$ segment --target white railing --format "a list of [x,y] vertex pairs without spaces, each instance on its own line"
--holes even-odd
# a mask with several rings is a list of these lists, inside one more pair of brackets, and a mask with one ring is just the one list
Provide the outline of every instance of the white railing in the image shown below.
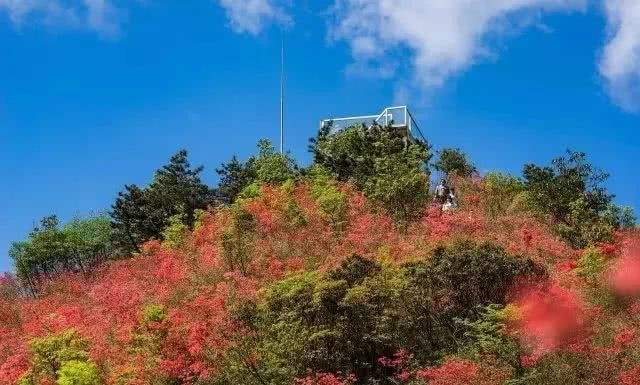
[[388,126],[398,128],[406,128],[409,135],[413,138],[418,138],[426,142],[426,140],[410,112],[407,106],[386,107],[379,115],[370,115],[349,117],[325,119],[321,120],[321,128],[331,124],[332,131],[338,131],[342,129],[358,125],[363,125],[369,128],[375,124],[382,126]]

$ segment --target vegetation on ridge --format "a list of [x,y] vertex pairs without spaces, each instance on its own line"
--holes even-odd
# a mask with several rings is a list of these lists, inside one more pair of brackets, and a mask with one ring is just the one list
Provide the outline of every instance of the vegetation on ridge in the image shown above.
[[[278,154],[267,140],[259,142],[257,154],[244,162],[234,158],[217,169],[221,181],[216,188],[207,187],[199,178],[205,170],[191,166],[183,150],[157,171],[148,187],[127,186],[117,198],[109,217],[98,216],[62,224],[54,217],[46,217],[27,238],[11,247],[17,275],[0,277],[0,385],[232,385],[439,385],[640,384],[640,237],[631,211],[614,205],[611,194],[602,185],[605,176],[590,164],[584,154],[570,152],[546,166],[526,165],[522,178],[494,172],[480,177],[468,157],[457,149],[441,149],[433,165],[430,145],[407,141],[393,129],[353,127],[334,133],[323,129],[310,145],[315,163],[304,169],[286,154]],[[445,212],[431,202],[429,167],[443,173],[456,190],[460,208]]]

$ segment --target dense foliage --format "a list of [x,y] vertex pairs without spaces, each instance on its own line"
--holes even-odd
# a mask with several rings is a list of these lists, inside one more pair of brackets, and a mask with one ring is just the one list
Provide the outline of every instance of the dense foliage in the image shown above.
[[200,177],[203,167],[192,168],[188,160],[186,150],[181,150],[172,156],[168,164],[156,171],[153,180],[148,187],[141,188],[135,185],[126,185],[125,190],[119,193],[118,197],[112,207],[111,216],[115,234],[114,241],[124,255],[139,251],[139,245],[149,240],[161,238],[162,231],[168,224],[171,217],[178,214],[182,215],[187,225],[192,226],[196,217],[196,211],[206,209],[214,203],[214,192],[201,181]]
[[410,141],[399,131],[391,127],[374,126],[370,128],[360,125],[341,130],[335,133],[331,133],[331,125],[325,125],[319,132],[317,138],[311,140],[310,147],[315,163],[325,168],[339,181],[348,181],[364,191],[368,197],[380,203],[400,225],[406,226],[408,222],[423,215],[421,210],[428,198],[429,184],[428,164],[432,156],[430,146],[420,141]]
[[609,194],[603,183],[609,175],[596,169],[588,161],[584,153],[569,151],[566,156],[559,157],[553,160],[550,166],[542,167],[530,164],[525,166],[523,171],[524,181],[530,203],[530,207],[550,216],[557,222],[556,231],[575,247],[582,248],[594,243],[611,241],[614,229],[629,226],[629,212],[621,208],[615,206],[612,202],[613,195]]
[[41,281],[64,271],[86,271],[109,258],[113,254],[112,233],[109,219],[104,216],[99,216],[82,219],[75,219],[61,227],[56,216],[49,216],[42,219],[39,225],[34,228],[25,241],[12,243],[10,254],[14,261],[17,275],[29,290],[35,291]]
[[[0,385],[500,385],[568,384],[591,385],[637,384],[640,371],[640,236],[630,212],[612,205],[611,196],[600,184],[601,177],[581,154],[571,154],[548,167],[526,166],[523,178],[497,173],[485,175],[444,169],[459,198],[459,209],[445,212],[430,203],[427,165],[432,155],[426,144],[409,141],[386,127],[355,127],[335,133],[323,129],[312,143],[315,163],[303,170],[286,154],[278,154],[267,140],[259,143],[257,154],[244,162],[234,158],[219,169],[220,185],[214,190],[200,182],[201,168],[191,168],[184,152],[177,153],[146,188],[130,186],[119,196],[109,217],[82,218],[60,226],[55,217],[46,217],[25,240],[12,247],[18,277],[0,276]],[[123,259],[125,250],[137,252]]]
[[469,177],[477,172],[476,168],[465,153],[456,148],[444,148],[438,152],[438,158],[433,166],[436,170],[448,175],[456,175],[465,177]]

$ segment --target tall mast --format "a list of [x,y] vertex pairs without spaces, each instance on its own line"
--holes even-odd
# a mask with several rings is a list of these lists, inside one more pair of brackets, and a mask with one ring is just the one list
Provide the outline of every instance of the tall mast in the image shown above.
[[282,155],[284,152],[284,104],[285,76],[285,57],[284,34],[284,27],[281,33],[281,68],[280,91],[280,151]]

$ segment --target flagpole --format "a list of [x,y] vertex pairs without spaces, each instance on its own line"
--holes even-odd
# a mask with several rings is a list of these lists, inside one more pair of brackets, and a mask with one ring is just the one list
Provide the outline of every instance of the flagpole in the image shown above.
[[284,104],[285,78],[285,57],[284,34],[284,29],[282,29],[281,36],[281,66],[280,89],[280,153],[283,154],[284,152]]

